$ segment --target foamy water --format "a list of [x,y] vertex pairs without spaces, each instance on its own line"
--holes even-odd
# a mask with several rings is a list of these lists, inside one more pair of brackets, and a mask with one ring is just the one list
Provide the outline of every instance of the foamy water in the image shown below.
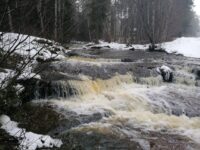
[[[88,124],[84,124],[79,126],[74,129],[84,131],[95,130],[99,132],[103,132],[105,134],[110,131],[113,127],[119,123],[123,123],[123,125],[135,128],[140,128],[143,130],[151,131],[155,131],[159,132],[163,130],[170,134],[176,134],[186,136],[200,145],[200,118],[196,117],[190,118],[184,115],[178,116],[173,115],[171,106],[166,98],[168,94],[172,91],[174,91],[178,94],[183,93],[187,95],[192,94],[196,94],[196,98],[200,97],[196,92],[196,87],[188,87],[184,85],[180,84],[160,84],[161,80],[158,80],[158,78],[144,78],[142,81],[143,84],[139,84],[135,83],[134,77],[130,74],[124,76],[118,75],[108,80],[102,80],[100,79],[92,80],[86,77],[82,77],[82,81],[67,81],[70,86],[78,91],[75,96],[66,99],[58,100],[52,100],[48,101],[53,105],[57,106],[58,111],[60,109],[76,113],[80,115],[91,115],[97,113],[105,114],[106,112],[110,112],[111,116],[104,116],[102,120]],[[134,131],[127,131],[127,133],[125,128],[122,132],[131,138],[134,138],[135,134]],[[157,99],[151,98],[155,95]],[[64,88],[65,83],[61,83]],[[181,101],[179,101],[179,102],[181,106]],[[144,144],[144,140],[142,143]]]

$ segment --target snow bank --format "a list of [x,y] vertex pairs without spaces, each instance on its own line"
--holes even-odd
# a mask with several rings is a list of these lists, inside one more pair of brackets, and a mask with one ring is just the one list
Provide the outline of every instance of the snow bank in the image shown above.
[[61,59],[63,58],[64,60],[64,56],[62,55],[62,51],[67,51],[66,49],[57,43],[53,41],[42,38],[20,34],[14,33],[1,33],[0,31],[0,46],[3,50],[8,51],[12,51],[12,50],[16,51],[14,52],[23,56],[32,57],[36,55],[40,58],[44,60],[52,58]]
[[[17,64],[19,68],[23,68],[25,62],[28,62],[24,69],[23,69],[21,74],[18,79],[26,79],[35,78],[40,79],[41,77],[33,72],[34,68],[34,67],[37,63],[37,59],[43,60],[54,59],[65,59],[64,55],[62,54],[68,52],[68,50],[67,50],[58,43],[54,41],[49,40],[42,38],[20,34],[14,33],[4,33],[0,32],[0,50],[4,50],[6,52],[10,52],[15,53],[21,55],[24,59],[23,61]],[[0,85],[4,84],[4,86],[5,86],[9,79],[10,79],[17,74],[16,70],[10,70],[6,69],[2,71],[0,71]]]
[[[162,43],[157,45],[160,45],[158,46],[164,49],[169,53],[173,53],[175,52],[179,54],[183,54],[184,56],[189,57],[200,58],[200,38],[192,37],[180,37],[182,38],[178,38],[173,41]],[[129,46],[128,46],[125,44],[123,44],[112,42],[111,43],[100,41],[100,43],[98,44],[91,43],[84,46],[82,47],[85,49],[89,49],[93,47],[100,47],[105,48],[109,47],[110,49],[119,50],[129,50],[133,48],[136,49],[144,50],[148,49],[149,44],[143,45],[137,44],[133,44]]]
[[183,38],[179,38],[173,41],[164,43],[162,44],[162,48],[164,48],[167,52],[172,53],[172,52],[176,52],[180,54],[183,54],[184,56],[191,57],[200,58],[200,38],[190,37],[181,37]]
[[35,150],[38,148],[46,148],[61,147],[62,143],[62,141],[57,139],[54,139],[47,135],[43,135],[37,134],[30,132],[26,132],[26,130],[21,128],[19,128],[17,123],[13,121],[11,121],[9,117],[5,115],[1,115],[3,116],[0,116],[0,123],[2,124],[1,129],[3,129],[9,134],[14,137],[18,139],[20,146],[19,144],[19,149],[22,150]]
[[[178,38],[173,41],[169,42],[161,43],[161,47],[166,50],[166,51],[170,53],[174,53],[175,52],[179,54],[183,54],[184,56],[189,57],[200,58],[200,38],[192,37],[180,37],[182,38]],[[100,41],[100,44],[94,46],[99,46],[104,47],[108,46],[112,49],[121,50],[128,50],[132,48],[143,50],[149,49],[148,48],[148,44],[146,45],[134,44],[130,46],[128,46],[125,44],[113,43],[109,43]]]

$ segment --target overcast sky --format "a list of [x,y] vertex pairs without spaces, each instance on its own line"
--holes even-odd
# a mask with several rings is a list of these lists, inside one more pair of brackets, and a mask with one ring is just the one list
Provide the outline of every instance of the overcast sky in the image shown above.
[[194,0],[194,4],[195,4],[194,10],[196,11],[199,16],[200,16],[200,0]]

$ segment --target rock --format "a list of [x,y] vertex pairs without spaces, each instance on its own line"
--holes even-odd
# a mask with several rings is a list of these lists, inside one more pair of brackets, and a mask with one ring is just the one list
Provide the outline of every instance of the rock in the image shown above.
[[74,51],[71,51],[67,53],[67,56],[71,57],[75,56],[79,56],[79,54],[78,53]]
[[156,48],[157,50],[157,45],[149,45],[149,46],[148,50],[151,51],[155,51]]
[[42,63],[44,63],[57,61],[60,60],[56,58],[52,58],[46,59],[44,61],[43,57],[38,57],[36,58],[37,62]]
[[149,46],[149,50],[148,48],[149,52],[158,52],[162,53],[169,54],[165,49],[161,48],[156,45],[153,47],[154,46]]
[[108,49],[112,48],[108,45],[106,46],[91,46],[90,49],[95,49],[99,50],[104,48]]
[[37,39],[33,40],[40,44],[48,44],[46,45],[52,46],[53,44],[53,42],[49,40],[43,39]]
[[195,86],[200,87],[200,81],[198,80],[197,79]]
[[94,45],[95,44],[90,43],[86,45],[86,47],[90,47]]
[[62,150],[94,150],[92,149],[99,150],[142,150],[144,149],[140,146],[139,142],[134,141],[131,139],[127,137],[124,137],[120,135],[117,136],[113,134],[104,134],[96,132],[92,130],[91,131],[89,130],[88,132],[76,131],[71,131],[67,133],[62,135],[64,145],[63,146],[61,149]]
[[184,55],[179,53],[175,55],[179,56],[184,57]]
[[[124,133],[120,132],[120,128],[124,128],[119,125],[118,124],[118,129],[116,133],[116,128],[117,127],[113,126],[112,129],[107,128],[101,128],[96,130],[94,129],[86,128],[83,130],[72,130],[66,133],[62,134],[62,138],[64,142],[63,147],[61,147],[61,150],[75,150],[73,149],[80,150],[93,150],[91,149],[100,150],[108,150],[106,149],[113,150],[148,150],[182,150],[195,149],[199,149],[199,146],[195,144],[186,137],[177,135],[175,134],[170,134],[166,133],[166,130],[163,130],[162,133],[149,131],[150,132],[146,132],[139,129],[128,128],[130,133],[128,137]],[[136,134],[138,136],[133,138],[131,138],[132,133]]]
[[101,46],[92,46],[91,49],[101,49],[103,47]]
[[53,110],[52,106],[43,105],[28,103],[26,104],[24,104],[21,108],[20,106],[20,111],[16,110],[15,112],[16,113],[10,114],[12,119],[17,121],[18,123],[19,121],[19,126],[20,128],[24,128],[28,131],[30,131],[39,134],[45,134],[52,136],[48,133],[58,127],[60,124],[60,122],[64,116],[61,116],[63,115],[58,113],[54,110]]
[[133,60],[128,58],[124,58],[126,59],[121,59],[121,62],[133,62]]
[[167,66],[164,65],[162,66],[158,68],[157,67],[157,72],[163,77],[163,81],[166,82],[173,82],[173,79],[174,77],[172,69],[171,69]]
[[135,51],[135,49],[136,48],[132,47],[128,50],[133,51]]
[[3,125],[9,122],[10,120],[11,119],[7,116],[5,115],[1,115],[3,116],[0,116],[0,123]]
[[199,79],[200,79],[200,70],[198,70],[196,74]]
[[7,133],[5,133],[7,132],[1,129],[0,130],[0,150],[17,150],[18,142],[16,138],[12,137]]
[[3,73],[7,73],[7,71],[5,69],[1,68],[0,69],[0,74],[2,72]]
[[112,47],[108,46],[104,46],[104,48],[106,48],[110,49]]
[[196,74],[195,75],[197,80],[200,80],[200,69],[198,68],[194,69],[193,68],[192,73]]
[[64,46],[65,49],[69,50],[70,47],[68,46]]

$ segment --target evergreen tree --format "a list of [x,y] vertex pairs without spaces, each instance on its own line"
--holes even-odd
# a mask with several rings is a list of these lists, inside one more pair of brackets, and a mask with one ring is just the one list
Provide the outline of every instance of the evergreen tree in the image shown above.
[[100,0],[102,1],[96,0],[89,0],[89,3],[87,5],[88,10],[89,29],[90,35],[92,40],[96,42],[98,42],[98,40],[102,38],[103,34],[104,27],[107,16],[108,17],[110,2],[110,0]]
[[93,41],[98,42],[99,39],[129,43],[153,43],[153,44],[181,36],[195,36],[198,31],[196,31],[199,26],[199,21],[192,10],[193,0],[1,0],[0,5],[0,31],[11,32],[15,32],[33,35],[51,39],[61,42],[67,42],[72,39],[79,40]]

